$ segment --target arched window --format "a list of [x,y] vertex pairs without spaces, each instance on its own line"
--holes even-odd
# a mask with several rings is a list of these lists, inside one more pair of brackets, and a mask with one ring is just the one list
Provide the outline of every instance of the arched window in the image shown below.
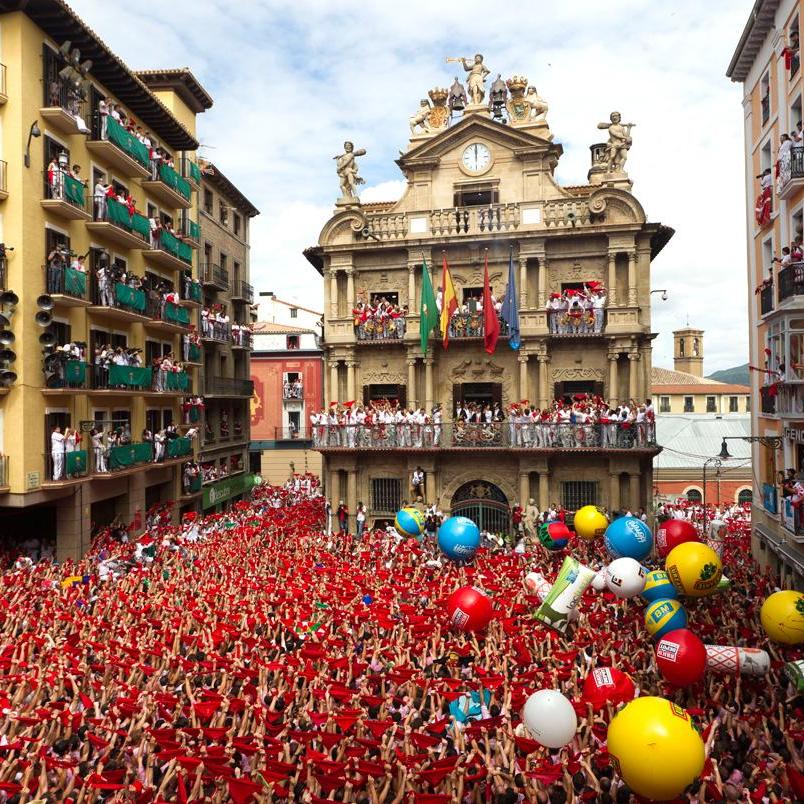
[[740,504],[752,502],[752,490],[749,488],[745,488],[740,490],[736,501]]
[[679,341],[679,354],[680,358],[685,356],[685,347],[684,338],[680,338]]
[[696,503],[702,503],[702,495],[700,490],[696,488],[692,488],[686,491],[686,496],[689,502]]

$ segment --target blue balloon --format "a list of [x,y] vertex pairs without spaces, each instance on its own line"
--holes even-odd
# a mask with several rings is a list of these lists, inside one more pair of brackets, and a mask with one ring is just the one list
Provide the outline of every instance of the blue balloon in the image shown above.
[[367,605],[371,604],[373,601],[372,595],[367,594],[362,597],[362,602]]
[[440,527],[438,533],[438,544],[443,553],[452,560],[471,561],[480,545],[480,534],[478,526],[469,518],[461,516],[447,518]]
[[610,555],[614,558],[630,557],[638,561],[642,560],[650,554],[653,544],[653,536],[649,527],[641,520],[635,517],[624,516],[614,520],[607,528],[604,535],[605,546]]

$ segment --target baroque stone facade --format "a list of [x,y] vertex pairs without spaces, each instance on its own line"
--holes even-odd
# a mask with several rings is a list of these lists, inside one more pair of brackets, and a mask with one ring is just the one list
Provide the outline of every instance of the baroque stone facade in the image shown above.
[[[460,488],[477,480],[492,484],[503,508],[533,498],[542,508],[552,502],[572,507],[586,503],[647,509],[652,489],[651,462],[657,448],[611,449],[601,447],[524,449],[506,444],[454,448],[450,429],[456,401],[473,394],[508,405],[525,399],[543,409],[555,398],[580,393],[598,394],[615,403],[649,396],[651,366],[650,263],[672,236],[672,229],[648,221],[625,172],[607,173],[599,158],[606,146],[592,146],[593,161],[586,186],[561,187],[554,172],[563,151],[543,121],[506,126],[484,108],[469,106],[446,127],[413,133],[407,151],[396,161],[409,184],[401,199],[395,203],[344,204],[342,199],[321,232],[317,245],[304,252],[325,282],[325,400],[364,402],[392,394],[403,404],[430,412],[435,404],[442,405],[445,437],[441,445],[419,448],[323,447],[325,480],[330,498],[346,500],[352,511],[361,500],[375,519],[391,515],[397,487],[402,500],[410,500],[410,474],[417,465],[426,470],[426,502],[437,501],[444,511],[454,510]],[[426,352],[421,351],[419,325],[423,264],[428,266],[436,292],[441,284],[443,258],[447,260],[460,304],[482,290],[486,253],[493,292],[502,299],[513,259],[521,332],[521,349],[513,350],[502,336],[493,355],[486,354],[482,337],[452,337],[446,351],[437,337],[431,337]],[[551,335],[546,307],[551,295],[595,281],[606,287],[607,300],[603,330],[583,335]],[[383,296],[407,309],[404,336],[378,340],[359,338],[352,311],[358,299],[373,300]],[[466,156],[477,145],[489,158],[481,166]]]

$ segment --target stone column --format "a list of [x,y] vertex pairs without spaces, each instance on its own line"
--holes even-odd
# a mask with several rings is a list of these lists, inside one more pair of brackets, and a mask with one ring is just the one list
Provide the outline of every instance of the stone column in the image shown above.
[[539,471],[539,507],[541,512],[548,508],[550,503],[549,498],[549,471]]
[[543,408],[547,406],[549,402],[548,389],[548,376],[550,359],[549,355],[538,355],[539,377],[538,375],[539,392],[539,407]]
[[642,381],[641,397],[648,398],[651,396],[652,381],[651,378],[651,349],[650,345],[645,345],[640,348],[641,355]]
[[524,509],[527,505],[530,494],[530,479],[528,471],[520,471],[519,476],[519,504]]
[[424,361],[425,367],[425,406],[428,413],[432,410],[434,403],[433,370],[434,358],[429,355],[429,349],[428,354]]
[[355,303],[354,278],[355,270],[352,267],[344,269],[347,276],[347,311],[351,311],[354,307]]
[[407,357],[408,377],[408,396],[407,403],[408,407],[416,406],[418,401],[416,382],[416,357]]
[[519,399],[525,399],[530,400],[530,390],[528,380],[528,366],[529,354],[520,352],[518,358],[520,371],[519,372]]
[[636,514],[637,509],[640,507],[640,477],[639,473],[629,473],[629,503],[632,513]]
[[609,512],[611,513],[617,510],[620,506],[620,480],[619,473],[614,472],[610,472],[609,508]]
[[628,352],[629,368],[629,399],[637,399],[638,395],[639,353],[637,352]]
[[347,376],[347,396],[349,400],[356,400],[355,372],[356,362],[352,360],[346,360]]
[[330,308],[330,318],[338,318],[338,298],[337,275],[337,269],[330,269],[329,273],[330,279],[330,290],[329,294]]
[[519,256],[519,272],[520,294],[519,306],[520,310],[527,308],[527,257],[523,256]]
[[337,526],[335,517],[337,508],[341,493],[339,471],[336,469],[330,469],[329,478],[329,488],[328,493],[333,512],[333,529],[337,531]]
[[329,401],[341,401],[338,399],[339,393],[339,384],[338,377],[339,373],[338,366],[339,361],[331,358],[330,361],[330,366]]
[[613,307],[617,306],[616,277],[616,252],[609,251],[608,256],[608,306]]
[[408,265],[408,311],[410,315],[418,315],[418,307],[416,303],[415,270],[416,266],[414,262]]
[[546,254],[538,256],[538,272],[537,276],[538,282],[538,306],[539,310],[544,310],[546,305],[547,283],[547,267],[548,269],[547,263]]
[[628,254],[628,306],[633,307],[637,305],[637,287],[636,264],[636,252],[631,250]]
[[614,405],[618,403],[618,397],[619,393],[618,384],[618,365],[619,353],[608,352],[609,368],[609,375],[607,400],[610,405]]
[[350,527],[353,533],[356,531],[356,525],[357,493],[357,469],[350,469],[347,473],[347,496],[346,500],[350,514]]

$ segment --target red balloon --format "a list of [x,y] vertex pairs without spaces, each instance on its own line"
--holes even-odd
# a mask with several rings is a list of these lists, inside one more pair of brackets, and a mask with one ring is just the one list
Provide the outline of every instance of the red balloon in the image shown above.
[[697,529],[694,524],[687,520],[671,519],[661,524],[658,529],[656,539],[656,546],[659,556],[663,558],[674,548],[682,543],[700,540]]
[[454,591],[448,599],[447,604],[448,614],[451,624],[460,631],[472,631],[484,629],[492,618],[492,607],[488,596],[477,588],[469,586],[464,586]]
[[681,687],[691,685],[701,680],[706,669],[707,661],[707,652],[704,644],[694,633],[687,629],[678,629],[668,633],[658,641],[655,647],[657,664],[665,680],[674,685]]
[[609,701],[614,704],[626,703],[635,697],[635,687],[630,677],[622,671],[612,667],[599,667],[588,674],[583,684],[582,700],[592,704],[595,710],[603,709]]

